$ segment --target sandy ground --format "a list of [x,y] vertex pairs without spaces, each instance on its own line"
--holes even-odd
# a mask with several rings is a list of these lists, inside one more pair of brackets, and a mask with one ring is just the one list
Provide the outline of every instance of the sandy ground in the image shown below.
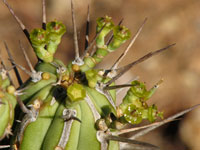
[[[165,0],[161,1],[157,0],[142,0],[138,1],[134,0],[75,0],[75,5],[76,17],[79,34],[79,42],[80,48],[83,52],[84,46],[85,23],[88,4],[90,5],[91,21],[90,40],[95,34],[95,21],[97,17],[108,15],[112,17],[116,24],[123,18],[123,25],[127,26],[134,35],[146,16],[148,20],[141,34],[128,54],[120,65],[121,66],[127,64],[149,52],[166,46],[169,44],[176,43],[176,46],[158,56],[156,56],[135,67],[118,80],[118,83],[124,83],[139,75],[139,79],[147,83],[148,89],[163,77],[164,82],[149,103],[155,103],[159,109],[164,111],[166,117],[191,106],[200,103],[200,62],[199,58],[200,54],[200,44],[199,40],[200,36],[200,1],[196,0],[176,0],[170,1]],[[183,150],[188,149],[195,150],[200,149],[200,145],[196,144],[200,139],[200,128],[194,126],[200,123],[200,116],[196,110],[196,113],[192,113],[179,121],[171,123],[160,128],[140,139],[141,140],[157,145],[163,150]],[[17,24],[1,0],[0,5],[0,45],[1,53],[7,66],[10,67],[5,50],[3,41],[6,41],[10,48],[16,62],[28,68],[20,49],[19,44],[19,39],[23,43],[34,65],[36,59],[28,42]],[[66,24],[67,28],[67,32],[63,39],[56,56],[66,63],[73,59],[74,55],[73,47],[72,28],[70,9],[70,0],[49,0],[47,3],[47,20],[50,21],[56,18]],[[9,2],[17,14],[23,21],[29,31],[33,29],[41,27],[41,1],[29,0],[24,1],[20,0],[9,0]],[[109,68],[129,43],[126,43],[116,52],[107,57],[104,62],[97,67],[101,68]],[[24,72],[20,71],[24,79],[28,78]],[[125,92],[120,93],[119,102]],[[181,137],[179,136],[181,130]],[[11,75],[15,78],[13,74]]]

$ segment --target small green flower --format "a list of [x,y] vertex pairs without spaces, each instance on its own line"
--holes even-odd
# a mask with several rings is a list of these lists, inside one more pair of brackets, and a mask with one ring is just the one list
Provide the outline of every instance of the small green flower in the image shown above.
[[101,32],[98,36],[96,40],[97,47],[103,47],[105,45],[105,41],[104,40],[106,39],[104,39],[107,34],[114,28],[114,23],[112,22],[112,18],[107,16],[105,18],[103,17],[98,18],[97,21],[97,25],[96,29],[97,33],[101,31]]
[[66,28],[64,24],[58,21],[54,21],[47,23],[47,29],[48,37],[52,38],[51,39],[51,40],[55,40],[59,37],[60,37],[66,32]]
[[101,27],[105,26],[103,30],[106,31],[113,29],[114,25],[113,21],[112,23],[112,18],[107,16],[103,17],[101,17],[97,19],[97,32],[98,32],[103,28]]
[[86,78],[88,82],[89,87],[94,88],[96,86],[97,82],[97,81],[101,80],[101,78],[98,74],[97,70],[91,70],[93,69],[89,70],[85,72],[86,76]]
[[75,83],[71,85],[67,88],[67,94],[69,98],[71,101],[72,102],[83,100],[86,96],[86,91],[82,85],[80,84]]
[[113,36],[114,34],[112,42],[108,45],[108,49],[111,50],[116,50],[118,48],[129,39],[131,34],[129,30],[129,29],[124,26],[115,26],[113,29]]
[[142,116],[142,109],[138,109],[135,105],[131,104],[130,104],[128,105],[127,106],[127,107],[124,113],[124,117],[126,121],[132,124],[139,124],[142,120],[143,119]]
[[56,52],[57,48],[61,41],[61,39],[63,35],[66,31],[66,29],[65,25],[60,22],[56,21],[52,21],[52,22],[47,23],[47,40],[48,38],[47,43],[47,51],[53,54]]
[[41,29],[33,29],[31,33],[30,34],[30,39],[33,47],[36,48],[34,47],[39,47],[43,46],[43,48],[46,44],[47,37],[46,32],[45,30]]
[[137,81],[134,81],[130,84],[134,85],[131,87],[131,92],[132,90],[133,95],[138,96],[136,97],[140,98],[144,97],[147,91],[144,83],[140,82],[136,80]]

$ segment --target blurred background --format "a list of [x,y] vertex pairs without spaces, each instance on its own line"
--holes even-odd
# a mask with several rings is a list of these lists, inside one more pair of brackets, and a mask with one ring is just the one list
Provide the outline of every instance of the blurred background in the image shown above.
[[[175,0],[171,1],[163,0],[164,1],[156,0],[89,0],[75,0],[75,5],[76,19],[78,31],[79,41],[81,52],[84,50],[85,26],[87,14],[87,7],[90,6],[90,40],[95,36],[95,20],[99,17],[107,15],[112,17],[116,25],[123,17],[123,24],[130,29],[133,35],[134,35],[146,16],[148,20],[143,30],[128,54],[120,65],[122,66],[131,62],[151,51],[167,46],[169,44],[176,43],[176,46],[163,53],[148,60],[136,66],[117,81],[118,84],[126,83],[138,75],[139,80],[145,82],[150,89],[159,79],[164,79],[164,82],[148,103],[152,104],[155,103],[159,109],[164,111],[164,116],[167,117],[191,106],[200,103],[200,41],[200,0]],[[163,150],[200,150],[200,107],[192,112],[186,115],[179,120],[168,124],[161,127],[139,139],[158,146]],[[0,5],[0,48],[1,54],[5,63],[9,69],[10,63],[7,59],[8,57],[3,42],[6,41],[16,62],[24,67],[28,68],[19,46],[19,40],[22,42],[33,64],[36,64],[36,58],[31,47],[20,28],[1,0]],[[67,32],[64,36],[57,52],[55,56],[66,63],[74,58],[73,43],[73,36],[70,7],[70,0],[47,0],[47,20],[50,21],[56,19],[62,21],[67,27]],[[41,28],[42,14],[41,0],[8,0],[8,1],[18,16],[24,23],[29,31],[35,28]],[[128,41],[118,51],[107,56],[104,62],[97,66],[100,68],[109,68],[127,46]],[[25,73],[19,70],[25,81],[28,77]],[[124,89],[120,94],[119,101],[126,92]],[[15,76],[11,70],[13,79]]]

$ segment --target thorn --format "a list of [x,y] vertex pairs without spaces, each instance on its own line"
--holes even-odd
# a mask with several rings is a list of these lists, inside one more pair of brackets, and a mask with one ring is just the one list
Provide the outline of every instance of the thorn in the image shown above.
[[71,120],[71,119],[74,120],[78,121],[78,122],[82,123],[82,122],[79,118],[72,116],[71,118],[67,120],[64,120],[65,122]]
[[42,23],[42,27],[45,31],[46,29],[46,0],[42,0],[42,16],[43,18]]
[[93,56],[96,51],[96,45],[94,45],[90,54],[90,56]]
[[[113,32],[106,43],[106,45],[109,45],[113,38]],[[123,18],[119,21],[118,25],[121,25],[124,19]]]
[[18,67],[23,71],[29,75],[30,77],[32,74],[32,73],[22,66],[18,64],[15,63],[14,60],[9,58],[8,60],[12,62],[11,63]]
[[104,90],[103,87],[105,85],[97,85],[95,89],[100,93],[104,95],[105,95],[109,102],[116,111],[116,106],[111,95],[108,91]]
[[17,101],[22,111],[27,114],[31,112],[30,111],[25,105],[19,98],[20,97],[17,97]]
[[14,69],[15,65],[13,66],[12,66],[6,70],[8,71],[6,72],[12,71],[10,70]]
[[[106,23],[95,36],[89,45],[85,50],[82,56],[81,57],[82,60],[87,54],[90,49],[94,44],[95,43],[98,36],[104,28],[106,25]],[[94,50],[93,55],[95,52]],[[95,48],[95,50],[96,50],[96,49]]]
[[75,110],[71,109],[65,109],[64,112],[65,113],[61,116],[62,120],[63,118],[65,122],[72,120],[72,119],[77,121],[81,123],[81,120],[80,119],[76,117],[76,113]]
[[[137,31],[135,35],[135,37],[134,35],[131,41],[127,47],[124,51],[118,58],[110,69],[111,70],[109,70],[103,74],[105,75],[103,76],[107,76],[108,74],[109,73],[113,70],[117,69],[117,68],[119,64],[126,55],[134,43],[141,32],[143,28],[145,23],[146,23],[147,19],[146,17],[145,19],[140,27]],[[111,41],[113,39],[110,39],[110,42],[107,43],[110,43]],[[112,36],[113,38],[113,35]]]
[[56,67],[57,71],[56,69],[56,72],[61,75],[62,74],[66,72],[66,68],[65,67],[60,65],[55,62],[51,62],[52,65]]
[[89,40],[89,29],[90,21],[90,17],[89,4],[88,6],[87,18],[86,25],[86,31],[85,44],[85,50],[88,46]]
[[[131,83],[131,82],[139,79],[139,76],[137,76],[133,78],[127,82],[127,84]],[[116,94],[118,94],[126,88],[120,88],[122,89],[118,89],[116,92]]]
[[75,16],[74,9],[73,0],[71,0],[71,8],[72,20],[74,35],[74,41],[75,55],[75,59],[74,63],[79,63],[77,64],[81,63],[81,60],[79,56],[79,50],[78,43],[77,32],[76,25]]
[[157,88],[162,84],[164,80],[162,79],[160,79],[153,87],[153,88]]
[[123,137],[113,135],[109,135],[104,137],[108,140],[109,140],[122,142],[131,144],[138,145],[133,147],[139,149],[152,150],[157,150],[160,148],[156,146],[145,142],[142,142],[138,141]]
[[111,90],[118,89],[121,88],[119,89],[126,87],[130,87],[134,85],[130,84],[123,84],[121,85],[117,85],[104,87],[103,89],[106,90]]
[[24,92],[22,92],[26,89],[28,89],[28,87],[24,87],[26,88],[19,89],[14,92],[14,95],[17,96],[27,94]]
[[56,71],[56,72],[59,76],[57,82],[56,83],[52,83],[52,87],[53,86],[61,85],[62,79],[62,74],[66,72],[66,68],[65,67],[58,64],[54,62],[50,63],[57,68]]
[[26,73],[31,77],[33,82],[37,82],[37,81],[41,80],[42,77],[41,76],[42,72],[38,72],[34,71],[36,72],[31,72],[27,70],[27,69],[20,65],[15,63],[14,60],[10,59],[8,60],[10,61],[15,65],[20,68],[20,69]]
[[152,57],[153,56],[154,56],[166,50],[175,45],[175,43],[170,45],[169,45],[161,49],[157,50],[153,52],[151,52],[142,57],[135,61],[129,64],[118,69],[115,70],[120,71],[118,74],[106,83],[105,84],[104,86],[108,86],[109,85],[120,77],[130,69],[134,66]]
[[41,108],[41,101],[39,99],[35,99],[33,103],[32,105],[31,103],[31,109],[29,110],[20,99],[17,98],[17,102],[19,103],[20,107],[25,114],[20,124],[20,132],[18,132],[16,136],[18,137],[16,142],[18,143],[18,142],[22,140],[22,136],[24,136],[20,133],[23,133],[28,124],[30,124],[32,122],[36,121],[38,117],[40,106]]
[[117,75],[117,69],[106,69],[108,70],[104,70],[104,72],[103,77],[105,78],[109,77],[107,78],[112,78]]
[[97,131],[97,139],[102,143],[103,141],[107,141],[108,142],[109,140],[121,142],[126,143],[133,144],[135,145],[131,145],[135,148],[133,149],[144,150],[155,150],[159,149],[158,147],[148,143],[144,142],[136,141],[137,140],[132,140],[128,138],[118,136],[114,135],[111,135],[113,134],[108,132],[106,133],[102,131]]
[[14,120],[18,123],[21,123],[21,120]]
[[[115,135],[120,135],[128,133],[137,131],[143,129],[155,126],[160,124],[161,123],[163,122],[161,121],[159,122],[157,122],[142,126],[138,127],[129,128],[127,129],[123,129],[119,131],[116,132]],[[171,121],[176,121],[177,119],[173,120],[169,120],[168,122],[165,123],[173,122]]]
[[140,137],[159,127],[171,121],[172,121],[178,117],[179,117],[191,111],[200,106],[200,104],[196,104],[198,105],[195,105],[178,113],[174,115],[169,117],[166,119],[165,119],[157,124],[157,125],[150,127],[141,131],[136,134],[134,134],[131,138],[131,139],[135,139]]
[[[7,75],[12,85],[13,85],[13,82],[11,78],[9,73],[8,73],[12,68],[13,70],[13,66],[11,69],[6,69],[6,67],[3,61],[1,54],[0,53],[0,57],[1,65],[2,67],[1,72],[5,72],[5,75]],[[0,51],[1,51],[1,50],[0,49]]]
[[[23,83],[20,75],[18,70],[13,62],[11,60],[11,63],[12,65],[16,76],[19,84],[21,86]],[[4,44],[9,57],[9,59],[13,60],[12,56],[8,47],[5,41]]]
[[146,23],[147,19],[146,17],[145,19],[140,27],[136,33],[135,36],[134,35],[130,43],[126,49],[125,50],[116,61],[111,68],[112,69],[116,69],[117,68],[119,64],[126,55],[127,53],[130,49],[134,43],[141,32],[143,28],[145,23]]
[[29,58],[28,57],[28,56],[21,42],[22,41],[19,41],[20,47],[23,52],[25,59],[31,71],[32,72],[36,72],[31,63]]
[[20,26],[24,33],[30,43],[31,43],[29,33],[25,26],[22,22],[17,16],[11,7],[7,2],[7,0],[3,0],[3,3],[6,5],[10,12],[16,20]]
[[50,106],[53,106],[54,105],[56,101],[55,97],[52,97],[50,104]]
[[10,145],[0,145],[0,149],[10,148]]

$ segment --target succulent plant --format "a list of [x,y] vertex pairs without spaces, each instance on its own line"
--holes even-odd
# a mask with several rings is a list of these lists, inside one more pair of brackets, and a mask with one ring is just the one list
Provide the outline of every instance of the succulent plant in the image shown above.
[[[9,49],[5,42],[5,46],[16,74],[20,86],[17,89],[13,84],[12,80],[9,75],[9,71],[1,59],[0,84],[0,141],[9,145],[0,145],[0,148],[5,148],[25,150],[88,150],[107,150],[130,149],[140,149],[151,150],[158,149],[158,147],[144,142],[136,141],[135,139],[166,123],[171,121],[197,107],[195,106],[187,109],[166,119],[163,119],[163,113],[158,110],[155,104],[149,105],[147,102],[155,92],[163,80],[158,81],[152,88],[148,90],[143,82],[138,80],[134,80],[130,83],[126,83],[122,85],[116,85],[115,81],[135,65],[145,60],[170,48],[173,44],[152,52],[122,67],[118,67],[118,65],[135,41],[142,29],[147,19],[145,19],[128,46],[110,69],[95,69],[95,66],[102,61],[104,57],[110,53],[115,51],[124,43],[131,38],[131,34],[128,28],[119,24],[115,25],[111,17],[106,16],[97,19],[96,35],[89,45],[86,37],[86,48],[82,55],[79,54],[75,17],[73,6],[73,0],[71,0],[72,18],[74,33],[74,39],[75,59],[66,65],[60,60],[53,57],[62,38],[66,31],[66,27],[62,22],[55,20],[47,23],[45,10],[43,12],[43,19],[42,28],[38,29],[34,29],[29,33],[22,21],[18,18],[6,0],[2,0],[18,22],[29,41],[38,59],[37,64],[33,67],[21,42],[20,46],[31,71],[29,71],[15,62],[10,54]],[[130,87],[120,105],[116,105],[117,90],[126,87]],[[134,125],[142,122],[144,120],[148,120],[151,124],[144,126],[126,129],[125,125],[130,124]],[[17,68],[21,69],[29,75],[30,79],[23,83]],[[136,131],[141,130],[130,138],[127,138],[120,135]],[[161,122],[155,122],[157,118],[162,118]],[[43,0],[43,11],[45,8],[45,0]],[[13,120],[20,120],[19,124]],[[119,142],[126,143],[121,145]]]

